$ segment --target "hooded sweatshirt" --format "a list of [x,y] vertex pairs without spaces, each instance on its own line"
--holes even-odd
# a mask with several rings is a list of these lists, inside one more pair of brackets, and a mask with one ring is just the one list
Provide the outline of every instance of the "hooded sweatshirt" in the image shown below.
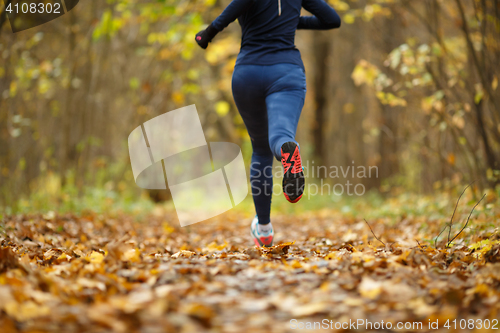
[[[300,53],[294,43],[296,29],[305,29],[324,30],[338,28],[341,24],[340,18],[336,11],[323,0],[233,0],[217,18],[211,24],[216,30],[221,31],[237,18],[242,30],[241,48],[237,58],[236,65],[250,64],[269,65],[280,63],[292,63],[304,68]],[[302,7],[314,15],[312,16],[299,16]]]

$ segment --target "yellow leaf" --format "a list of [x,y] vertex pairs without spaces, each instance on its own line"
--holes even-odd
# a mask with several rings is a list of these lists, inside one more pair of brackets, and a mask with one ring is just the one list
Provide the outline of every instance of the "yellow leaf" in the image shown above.
[[387,99],[387,103],[391,106],[406,106],[407,104],[406,100],[403,99],[396,96],[391,93],[387,93],[386,95]]
[[348,297],[344,299],[343,303],[346,305],[356,307],[366,304],[366,300],[364,300],[361,298]]
[[330,260],[335,259],[337,258],[337,254],[335,252],[331,252],[323,258],[326,260]]
[[329,2],[331,3],[334,8],[338,11],[345,11],[350,9],[350,8],[349,4],[343,1],[337,0],[330,0]]
[[67,254],[63,252],[61,256],[58,259],[59,262],[65,260],[69,260],[67,261],[71,260],[71,256],[68,256]]
[[198,318],[204,320],[208,320],[215,316],[215,314],[213,310],[209,307],[203,304],[197,303],[192,303],[194,304],[189,304],[183,307],[182,312],[184,312],[193,317]]
[[347,24],[351,24],[355,22],[355,16],[353,14],[349,13],[348,13],[343,16],[343,21]]
[[219,245],[215,242],[211,242],[207,247],[208,250],[211,251],[220,251],[224,249],[227,245],[227,242],[224,242],[224,244]]
[[215,109],[218,115],[222,117],[226,115],[229,112],[230,108],[230,104],[225,101],[220,101],[215,104]]
[[303,317],[321,313],[328,313],[330,310],[331,306],[329,303],[323,302],[319,302],[317,303],[311,303],[299,306],[292,309],[292,315],[295,317]]
[[131,249],[125,252],[124,251],[123,258],[124,260],[134,262],[139,262],[140,260],[140,253],[139,249],[135,248],[136,249]]
[[50,308],[47,306],[41,306],[32,301],[26,301],[28,302],[20,303],[14,302],[10,302],[6,304],[4,308],[6,313],[11,316],[20,321],[23,321],[42,316],[50,315]]
[[452,117],[452,121],[454,125],[458,128],[463,129],[465,125],[465,121],[463,117],[459,115],[455,115]]
[[90,262],[93,263],[102,263],[103,259],[104,259],[104,255],[103,254],[99,252],[93,251],[90,256]]
[[373,299],[377,298],[380,294],[382,290],[382,283],[378,281],[376,281],[370,278],[364,277],[362,281],[358,287],[358,290],[361,295],[366,298]]
[[447,160],[450,165],[455,165],[455,155],[453,153],[449,153],[447,157]]
[[12,81],[10,84],[10,91],[9,93],[10,97],[15,97],[17,90],[17,83],[16,81]]
[[380,72],[377,66],[374,65],[363,59],[358,62],[358,63],[355,67],[351,75],[351,77],[356,85],[358,86],[364,83],[372,87],[375,79],[379,76]]
[[324,282],[320,285],[319,289],[324,292],[326,292],[330,290],[330,283],[328,282]]
[[345,103],[343,106],[343,112],[346,114],[350,114],[354,112],[354,104],[352,103]]
[[475,84],[475,89],[476,93],[474,97],[474,100],[475,104],[479,104],[483,97],[484,97],[484,92],[483,87],[480,83],[476,83],[478,84]]
[[197,253],[194,252],[185,250],[182,250],[172,255],[172,258],[176,258],[183,257],[189,258]]
[[176,230],[171,226],[170,226],[168,222],[165,221],[162,225],[162,228],[163,230],[167,235],[170,234]]
[[475,94],[474,99],[475,104],[479,104],[483,97],[483,91],[479,91]]
[[210,44],[205,53],[205,57],[208,62],[213,65],[224,62],[229,58],[239,53],[240,43],[235,40],[235,37],[230,35],[226,38],[221,39],[217,40]]
[[172,99],[176,104],[181,105],[179,104],[184,104],[185,98],[184,94],[180,93],[182,92],[177,91],[172,93]]

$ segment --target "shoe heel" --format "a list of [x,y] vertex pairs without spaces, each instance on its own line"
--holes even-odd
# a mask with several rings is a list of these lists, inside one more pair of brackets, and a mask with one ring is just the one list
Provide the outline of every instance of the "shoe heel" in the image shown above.
[[287,142],[282,145],[281,150],[282,157],[281,161],[284,169],[283,182],[282,186],[285,197],[289,202],[294,203],[298,202],[301,198],[303,194],[305,185],[305,179],[303,171],[304,169],[301,162],[300,152],[298,146],[295,142]]

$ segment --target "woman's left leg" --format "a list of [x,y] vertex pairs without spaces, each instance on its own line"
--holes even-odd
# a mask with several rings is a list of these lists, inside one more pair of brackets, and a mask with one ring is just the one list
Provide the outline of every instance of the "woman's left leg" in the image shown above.
[[246,65],[235,66],[232,79],[232,89],[235,102],[239,112],[245,124],[251,140],[253,152],[250,168],[250,183],[251,189],[259,224],[265,225],[270,223],[270,218],[272,191],[273,182],[272,175],[272,171],[273,155],[269,147],[268,129],[266,105],[265,94],[262,79],[264,70],[262,66]]

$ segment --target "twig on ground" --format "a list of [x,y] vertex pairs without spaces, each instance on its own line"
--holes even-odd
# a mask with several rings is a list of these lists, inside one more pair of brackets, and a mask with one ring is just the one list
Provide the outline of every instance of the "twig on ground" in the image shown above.
[[459,234],[455,235],[450,241],[449,240],[446,246],[448,248],[451,243],[452,242],[457,238],[467,226],[469,222],[471,216],[474,210],[484,198],[486,195],[485,193],[481,198],[475,205],[472,209],[469,215],[465,224],[462,228],[458,233]]
[[387,245],[383,242],[376,236],[368,222],[367,223],[366,219],[364,219],[365,222],[368,226],[374,237],[385,246]]
[[461,200],[461,198],[467,189],[468,188],[476,181],[474,179],[474,181],[467,185],[462,192],[459,197],[457,201],[452,215],[449,223],[445,225],[445,226],[437,236],[435,239],[434,244],[435,246],[433,247],[437,248],[437,240],[442,233],[447,229],[445,228],[449,228],[448,237],[448,243],[450,242],[451,228],[452,228],[453,220],[455,214],[460,200]]
[[460,200],[464,193],[467,189],[467,188],[471,186],[475,181],[472,182],[466,186],[459,197],[455,206],[454,211],[451,218],[449,227],[448,238],[448,243],[450,240],[451,230],[453,222],[453,219],[458,205]]

